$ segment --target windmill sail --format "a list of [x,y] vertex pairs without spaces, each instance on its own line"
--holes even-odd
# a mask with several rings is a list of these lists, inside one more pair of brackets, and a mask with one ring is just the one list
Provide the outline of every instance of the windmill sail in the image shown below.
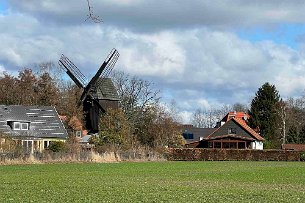
[[62,55],[59,61],[59,64],[66,72],[79,88],[84,88],[86,85],[86,78],[80,71],[73,62],[70,61],[67,57],[62,54]]
[[87,96],[89,92],[96,83],[101,75],[102,75],[102,77],[108,76],[113,68],[118,59],[119,55],[118,51],[115,49],[113,49],[101,66],[95,75],[90,81],[86,87],[85,88],[80,100],[80,102],[83,102]]
[[59,61],[60,65],[66,72],[79,88],[83,89],[83,92],[79,101],[79,105],[83,104],[83,109],[86,126],[89,134],[94,134],[99,132],[99,121],[101,113],[105,113],[107,108],[111,107],[118,108],[118,96],[114,86],[110,78],[107,78],[112,70],[119,57],[119,52],[114,48],[110,53],[97,72],[86,86],[86,78],[80,71],[68,58],[62,55]]

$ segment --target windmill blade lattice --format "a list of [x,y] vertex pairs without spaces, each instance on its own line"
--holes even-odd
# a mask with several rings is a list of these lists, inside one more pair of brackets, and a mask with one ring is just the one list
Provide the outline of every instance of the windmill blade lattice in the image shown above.
[[78,87],[83,88],[86,86],[86,82],[87,80],[86,78],[72,61],[70,61],[67,57],[62,54],[61,59],[60,57],[59,63],[60,67],[62,67],[70,77],[76,84]]
[[113,49],[106,59],[105,61],[107,64],[107,65],[104,70],[100,77],[100,79],[97,83],[97,87],[100,89],[101,93],[102,91],[100,87],[102,87],[103,83],[103,78],[108,78],[114,67],[120,55],[118,51],[115,49]]
[[[80,101],[81,103],[84,102],[85,98],[86,98],[90,91],[93,87],[94,86],[101,85],[97,82],[99,82],[99,78],[104,76],[104,77],[108,74],[109,76],[109,74],[113,68],[113,67],[118,59],[119,55],[118,51],[115,49],[113,49],[108,56],[101,66],[97,72],[84,89],[84,91],[82,95],[81,96]],[[108,68],[107,69],[106,73],[104,73],[106,68]]]

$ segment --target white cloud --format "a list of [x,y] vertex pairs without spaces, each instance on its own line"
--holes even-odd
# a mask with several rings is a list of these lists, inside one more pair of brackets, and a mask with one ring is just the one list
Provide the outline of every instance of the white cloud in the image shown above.
[[0,60],[1,67],[13,72],[24,66],[28,66],[35,63],[58,60],[61,53],[66,55],[89,77],[95,72],[112,48],[117,48],[121,55],[115,68],[152,80],[158,88],[167,94],[163,97],[168,101],[175,99],[185,122],[196,108],[209,108],[223,104],[234,103],[248,103],[259,87],[266,81],[276,85],[282,96],[286,97],[298,95],[304,90],[305,60],[305,49],[294,49],[268,41],[253,42],[239,38],[234,32],[236,27],[257,25],[262,26],[276,25],[278,23],[291,23],[305,22],[304,4],[300,1],[289,2],[285,1],[256,1],[256,3],[240,1],[217,1],[209,2],[196,0],[191,3],[186,1],[154,1],[150,0],[102,1],[91,1],[95,13],[103,18],[104,23],[98,24],[84,22],[87,12],[86,1],[77,4],[74,0],[60,1],[46,0],[37,2],[32,0],[11,0],[8,14],[0,16],[1,41]]
[[133,37],[127,42],[122,42],[120,48],[122,55],[122,60],[125,68],[130,72],[138,75],[155,76],[167,77],[173,74],[178,75],[184,73],[185,62],[186,58],[185,57],[184,51],[181,47],[177,45],[177,38],[175,34],[171,32],[165,32],[149,35],[142,35],[130,33],[124,33]]
[[132,6],[139,5],[139,4],[144,2],[144,0],[104,0],[104,2],[111,5],[112,4],[116,4],[118,6]]
[[[92,1],[91,5],[95,14],[101,16],[105,23],[134,30],[146,31],[179,28],[188,28],[208,26],[215,28],[228,28],[245,26],[246,27],[257,25],[270,26],[279,23],[305,23],[305,2],[300,0],[292,1],[281,0],[271,1],[260,0],[258,1],[250,1],[238,0],[234,1],[228,0],[218,0],[210,1],[194,0],[191,2],[186,1],[162,0],[100,0],[98,1]],[[9,0],[10,10],[20,12],[29,13],[35,16],[44,22],[49,21],[58,24],[80,24],[80,20],[85,19],[88,10],[86,1],[64,0],[66,1],[56,0],[46,0],[42,1],[30,0]]]
[[179,117],[180,119],[181,117],[182,123],[186,124],[190,124],[190,123],[193,113],[189,111],[180,111],[178,115]]

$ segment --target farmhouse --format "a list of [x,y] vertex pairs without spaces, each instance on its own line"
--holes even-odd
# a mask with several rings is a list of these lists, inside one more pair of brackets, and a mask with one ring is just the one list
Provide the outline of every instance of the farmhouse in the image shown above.
[[246,124],[246,121],[249,117],[249,115],[243,112],[230,112],[219,122],[217,124],[212,133],[207,136],[203,136],[203,138],[199,140],[193,142],[189,142],[186,146],[187,147],[214,148],[245,149],[263,149],[263,143],[264,139],[256,132]]
[[0,105],[0,131],[5,134],[11,137],[19,144],[23,146],[24,150],[32,153],[37,151],[41,151],[47,148],[52,141],[65,141],[68,136],[67,132],[63,124],[60,119],[55,107],[47,106],[31,106],[11,105],[13,106]]

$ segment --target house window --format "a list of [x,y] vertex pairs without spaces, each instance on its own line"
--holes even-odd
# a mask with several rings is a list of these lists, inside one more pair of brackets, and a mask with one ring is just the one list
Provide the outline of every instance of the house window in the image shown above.
[[28,153],[32,151],[33,143],[33,141],[29,140],[24,140],[26,141],[22,141],[22,144],[24,151]]
[[49,142],[48,141],[44,141],[44,149],[48,148],[49,144]]
[[13,122],[13,130],[29,130],[29,123],[15,122]]
[[236,128],[229,128],[228,130],[228,134],[236,134]]
[[28,127],[28,123],[21,123],[21,130],[28,130],[29,128]]
[[214,142],[214,148],[221,148],[221,142]]
[[238,148],[241,149],[245,149],[246,147],[246,143],[244,142],[239,142],[238,144]]
[[185,132],[184,131],[183,136],[185,139],[194,139],[194,137],[193,133]]
[[14,122],[14,130],[20,130],[20,122]]
[[80,131],[76,131],[75,133],[76,137],[81,137],[82,136],[82,132]]

